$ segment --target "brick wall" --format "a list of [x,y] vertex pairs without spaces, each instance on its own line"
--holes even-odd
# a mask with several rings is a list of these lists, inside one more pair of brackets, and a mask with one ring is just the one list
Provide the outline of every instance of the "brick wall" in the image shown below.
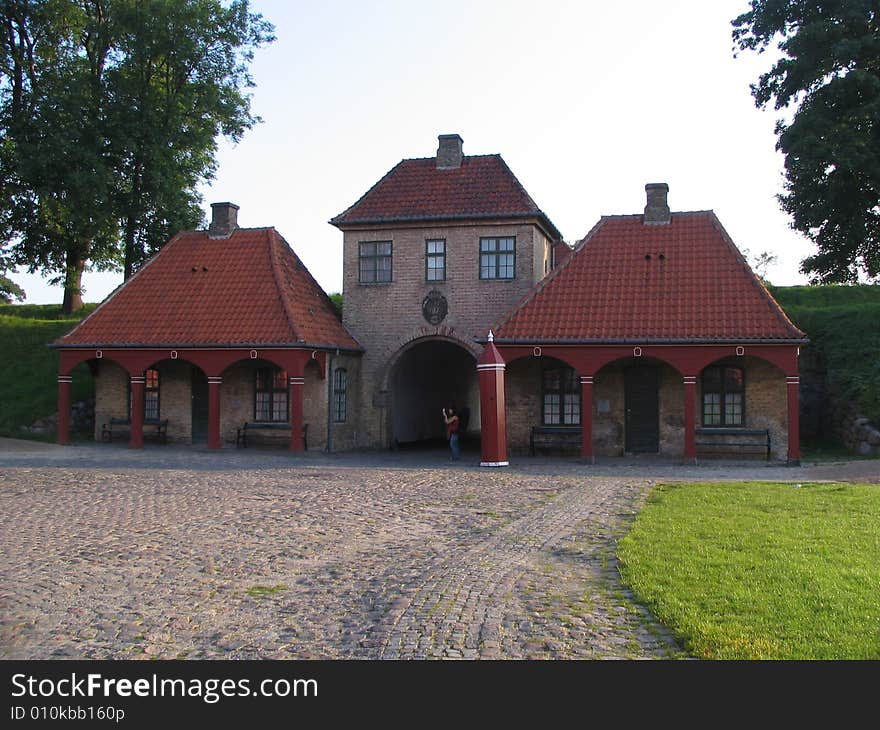
[[[390,443],[391,419],[386,407],[389,402],[387,390],[390,365],[401,348],[421,337],[435,337],[458,343],[476,356],[480,350],[473,338],[486,336],[488,328],[513,307],[544,274],[544,259],[549,257],[549,243],[535,225],[512,222],[508,224],[443,226],[414,228],[400,227],[345,232],[343,250],[343,318],[346,325],[366,350],[361,365],[358,422],[355,440],[357,446],[384,447]],[[516,272],[514,280],[480,280],[479,275],[479,243],[480,237],[516,236]],[[393,241],[393,282],[381,284],[359,284],[358,245],[360,241]],[[444,239],[446,243],[446,280],[442,282],[425,282],[425,239]],[[422,302],[429,291],[437,289],[448,302],[448,315],[439,326],[430,325],[422,316]]]
[[102,425],[109,422],[112,417],[127,418],[129,414],[128,399],[129,376],[127,371],[112,361],[104,359],[98,362],[95,380],[95,440],[100,442]]

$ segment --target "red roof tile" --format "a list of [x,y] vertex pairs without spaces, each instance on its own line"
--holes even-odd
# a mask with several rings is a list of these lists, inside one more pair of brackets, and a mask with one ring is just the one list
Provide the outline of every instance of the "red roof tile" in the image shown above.
[[577,247],[569,260],[546,277],[496,329],[496,341],[588,341],[603,342],[804,340],[805,335],[794,326],[752,271],[712,211],[673,214],[667,225],[644,225],[641,215],[604,217]]
[[393,168],[353,205],[330,221],[334,225],[343,229],[346,225],[411,221],[452,220],[499,218],[537,218],[552,239],[558,239],[562,236],[546,215],[541,211],[503,160],[500,155],[481,155],[477,156],[463,156],[461,167],[449,169],[437,169],[436,158],[404,159]]
[[60,346],[163,345],[286,345],[329,346],[349,349],[360,347],[340,322],[332,303],[282,237],[272,228],[236,229],[229,238],[210,238],[206,231],[179,233],[145,266],[72,331],[55,343]]

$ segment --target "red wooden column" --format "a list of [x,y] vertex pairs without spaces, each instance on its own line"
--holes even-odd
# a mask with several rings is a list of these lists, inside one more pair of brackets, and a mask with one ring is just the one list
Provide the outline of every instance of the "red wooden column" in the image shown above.
[[593,376],[581,376],[580,380],[581,386],[582,439],[581,454],[582,458],[587,459],[594,463],[594,458],[592,442],[592,415],[593,393]]
[[130,377],[131,387],[131,408],[130,439],[129,448],[143,448],[143,430],[144,408],[145,379],[144,375],[133,376]]
[[291,452],[303,452],[302,428],[303,424],[303,399],[304,377],[291,376],[289,379],[289,401],[290,425],[291,431],[289,448]]
[[58,444],[70,444],[70,433],[71,386],[72,380],[72,376],[68,375],[58,375],[58,416],[56,440]]
[[789,465],[796,466],[800,464],[799,418],[799,376],[786,376],[788,416],[788,452],[787,459]]
[[494,335],[490,330],[487,344],[477,363],[480,389],[481,417],[481,466],[492,467],[508,466],[506,423],[505,380],[505,363],[494,342]]
[[220,419],[221,421],[221,396],[222,376],[208,376],[208,428],[207,447],[210,449],[222,449]]
[[695,430],[696,426],[695,417],[696,391],[697,376],[683,376],[684,388],[685,433],[684,452],[684,459],[689,462],[691,461],[696,462],[696,453]]

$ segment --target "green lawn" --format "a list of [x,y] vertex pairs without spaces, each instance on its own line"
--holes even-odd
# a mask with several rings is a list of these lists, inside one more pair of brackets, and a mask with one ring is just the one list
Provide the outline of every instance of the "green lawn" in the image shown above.
[[619,546],[620,569],[624,580],[656,617],[673,631],[686,650],[696,657],[715,659],[880,659],[880,485],[738,483],[734,484],[671,484],[658,487]]
[[[57,412],[57,382],[58,354],[48,344],[69,330],[84,316],[84,311],[70,317],[63,317],[58,306],[22,305],[0,306],[0,372],[4,373],[0,381],[0,436],[30,437],[20,427]],[[94,391],[94,380],[84,363],[73,370],[72,401],[88,398]],[[91,311],[95,305],[87,305],[86,311]]]

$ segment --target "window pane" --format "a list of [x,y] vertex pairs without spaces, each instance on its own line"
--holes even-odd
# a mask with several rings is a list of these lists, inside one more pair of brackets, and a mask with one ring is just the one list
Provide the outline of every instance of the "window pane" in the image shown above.
[[742,393],[727,393],[725,399],[725,425],[742,425]]
[[544,394],[544,423],[548,425],[560,424],[560,396],[557,394]]
[[157,370],[153,369],[148,369],[145,373],[145,384],[146,388],[158,388],[159,384],[159,375]]
[[514,258],[512,254],[501,254],[498,256],[499,268],[498,278],[513,278],[514,266]]
[[716,393],[704,393],[703,398],[703,423],[706,425],[720,425],[721,421],[720,394]]
[[151,420],[157,420],[159,417],[159,394],[155,391],[145,393],[145,409],[144,418]]
[[481,255],[481,278],[488,279],[495,277],[493,262],[494,256],[483,254],[485,255]]
[[502,251],[514,251],[514,238],[504,238],[499,240],[498,249]]
[[384,242],[376,244],[376,250],[377,254],[390,256],[392,252],[392,246],[391,242]]
[[497,251],[497,241],[494,239],[481,239],[480,244],[480,250],[486,252]]
[[270,394],[266,392],[258,392],[256,395],[255,420],[260,421],[267,421],[271,420],[270,405]]
[[376,251],[376,243],[360,243],[360,256],[370,256],[375,255]]
[[375,282],[375,259],[363,259],[360,263],[360,276],[359,280],[362,282]]
[[272,420],[284,422],[288,420],[287,407],[287,393],[277,392],[273,394],[272,401]]
[[580,424],[580,400],[577,394],[571,393],[566,393],[564,397],[564,423],[567,425],[576,425]]

